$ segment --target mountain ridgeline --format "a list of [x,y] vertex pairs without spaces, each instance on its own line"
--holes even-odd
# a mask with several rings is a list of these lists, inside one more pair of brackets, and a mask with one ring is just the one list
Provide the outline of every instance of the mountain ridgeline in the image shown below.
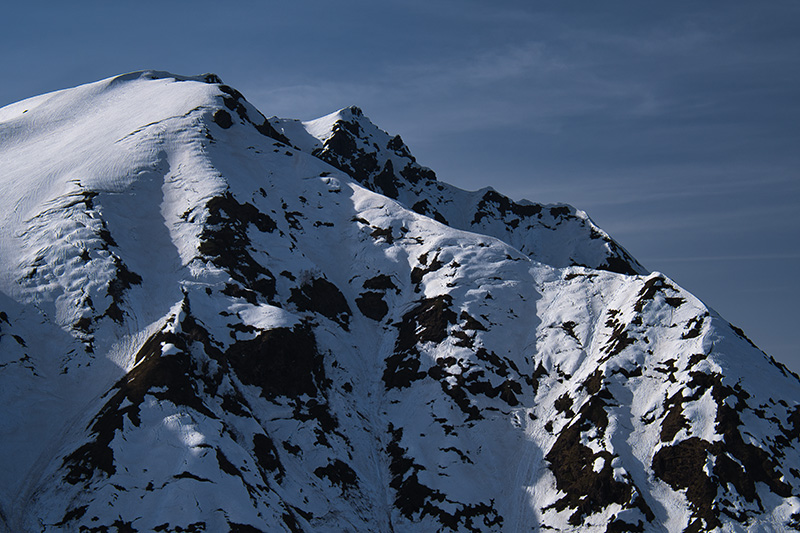
[[146,70],[20,101],[0,109],[0,218],[0,531],[16,532],[491,531],[800,531],[800,379],[751,343],[741,331],[661,273],[650,273],[582,212],[570,206],[513,201],[490,188],[471,193],[445,183],[418,163],[400,137],[388,135],[353,106],[313,121],[268,118],[214,74],[190,78]]

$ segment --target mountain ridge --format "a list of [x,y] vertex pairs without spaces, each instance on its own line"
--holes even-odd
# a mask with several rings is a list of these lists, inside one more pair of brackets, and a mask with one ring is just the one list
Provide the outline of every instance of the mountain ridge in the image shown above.
[[493,191],[470,193],[440,182],[414,159],[406,147],[349,107],[311,124],[266,117],[213,74],[190,78],[146,70],[31,99],[0,109],[0,158],[4,164],[0,246],[0,396],[3,400],[0,523],[7,531],[394,531],[439,530],[680,531],[800,528],[799,380],[696,298],[660,273],[649,273],[577,209],[513,202]]
[[[419,165],[399,135],[391,136],[373,124],[358,107],[352,106],[315,120],[304,122],[272,118],[271,123],[308,152],[344,171],[369,189],[397,200],[414,211],[456,228],[495,236],[541,261],[555,266],[582,265],[628,274],[647,273],[646,269],[590,220],[585,213],[565,204],[537,204],[527,200],[517,203],[488,187],[476,192],[468,192],[438,181],[433,170]],[[561,242],[557,247],[548,236],[554,227],[562,224],[571,227],[571,233],[577,233],[582,245],[579,249],[570,249]],[[579,257],[551,257],[552,250],[568,251]],[[562,228],[560,234],[569,233]]]

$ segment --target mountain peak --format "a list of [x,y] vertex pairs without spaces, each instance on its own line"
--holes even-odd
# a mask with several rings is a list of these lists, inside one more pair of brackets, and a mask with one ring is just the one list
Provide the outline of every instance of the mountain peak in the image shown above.
[[[358,107],[351,106],[317,119],[304,122],[274,118],[270,119],[272,125],[294,145],[343,171],[371,190],[396,200],[412,210],[455,228],[487,234],[505,241],[537,260],[555,266],[580,265],[623,273],[647,273],[646,269],[632,257],[582,212],[565,204],[543,205],[526,200],[515,202],[489,187],[476,192],[468,192],[439,181],[432,170],[419,164],[409,148],[399,135],[391,135],[371,122]],[[574,242],[575,247],[558,240],[561,234],[553,231],[555,227],[572,228],[565,232],[583,236]]]
[[359,107],[355,106],[349,106],[338,111],[343,119],[351,118],[356,117],[364,117],[363,111]]
[[306,133],[317,140],[315,147],[321,147],[338,132],[343,129],[349,131],[353,136],[357,137],[363,134],[364,128],[371,129],[378,129],[363,112],[359,107],[353,106],[349,106],[324,116],[314,119],[301,122],[302,126]]
[[446,184],[414,159],[404,141],[381,130],[352,106],[312,122],[264,117],[241,93],[210,76],[184,77],[144,70],[25,101],[0,109],[0,187],[0,523],[0,531],[498,531],[634,531],[781,530],[800,528],[800,379],[760,351],[735,328],[666,276],[647,271],[582,212],[568,205],[513,201],[489,187],[472,193]]
[[177,81],[191,81],[212,84],[224,84],[220,77],[212,73],[207,73],[196,76],[187,76],[175,74],[165,71],[146,69],[115,76],[107,79],[116,82],[138,80],[136,79],[150,80],[171,79]]

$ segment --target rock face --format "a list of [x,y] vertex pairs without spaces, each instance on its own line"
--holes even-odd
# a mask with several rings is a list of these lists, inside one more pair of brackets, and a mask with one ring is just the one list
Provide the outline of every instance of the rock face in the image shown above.
[[0,200],[0,530],[5,531],[710,531],[782,531],[800,527],[800,380],[706,306],[660,273],[649,273],[583,213],[569,206],[516,203],[490,189],[470,193],[443,183],[417,163],[401,139],[379,130],[355,107],[309,122],[266,118],[239,94],[212,75],[190,78],[159,72],[138,72],[22,101],[0,109],[0,178],[5,193]]

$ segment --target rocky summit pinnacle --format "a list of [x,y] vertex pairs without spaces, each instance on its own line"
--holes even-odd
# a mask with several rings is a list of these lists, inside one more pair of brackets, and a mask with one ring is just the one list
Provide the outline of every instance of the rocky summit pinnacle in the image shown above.
[[660,272],[650,273],[583,212],[570,206],[513,201],[491,188],[469,193],[443,182],[416,160],[402,139],[380,130],[355,106],[309,122],[266,117],[237,91],[212,74],[192,78],[146,70],[28,99],[0,109],[0,477],[0,532],[483,531],[782,531],[800,528],[800,379],[753,345],[744,334]]

